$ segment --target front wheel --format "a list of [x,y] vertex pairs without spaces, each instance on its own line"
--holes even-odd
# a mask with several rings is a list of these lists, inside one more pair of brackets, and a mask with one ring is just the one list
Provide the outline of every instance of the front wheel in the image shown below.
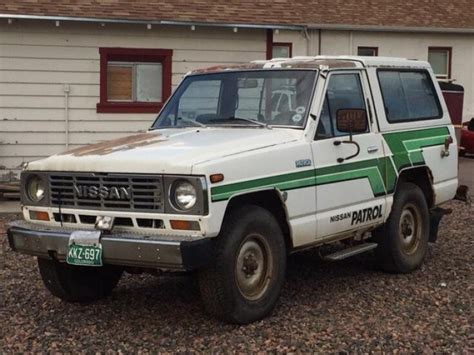
[[393,272],[408,273],[420,267],[427,252],[429,235],[429,213],[427,203],[424,195],[420,188],[416,185],[411,183],[403,183],[397,190],[395,195],[391,213],[387,222],[383,228],[377,232],[376,237],[378,244],[376,251],[378,261],[381,267],[386,271]]
[[38,258],[38,265],[41,276],[45,286],[53,295],[63,300],[70,302],[92,302],[107,297],[117,285],[123,272],[121,268],[110,265],[105,265],[101,267],[74,266],[54,260]]
[[269,211],[257,206],[248,206],[233,211],[226,218],[221,232],[216,241],[217,256],[213,265],[199,271],[199,284],[203,302],[209,313],[225,321],[240,324],[246,324],[263,318],[272,311],[279,297],[284,280],[286,267],[286,250],[284,238],[278,223],[275,218]]

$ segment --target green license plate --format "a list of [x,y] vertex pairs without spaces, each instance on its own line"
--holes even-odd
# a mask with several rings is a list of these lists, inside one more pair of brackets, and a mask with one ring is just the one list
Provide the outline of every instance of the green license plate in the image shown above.
[[66,261],[67,263],[72,265],[87,266],[102,266],[102,247],[100,244],[97,246],[73,244],[68,246],[68,251]]

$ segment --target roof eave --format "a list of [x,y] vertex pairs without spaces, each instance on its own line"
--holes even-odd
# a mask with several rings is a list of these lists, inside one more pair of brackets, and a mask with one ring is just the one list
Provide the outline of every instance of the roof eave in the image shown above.
[[191,26],[222,27],[231,28],[271,29],[292,30],[298,30],[300,31],[305,29],[304,25],[267,24],[226,23],[214,22],[186,21],[158,20],[128,19],[118,19],[104,18],[84,17],[62,16],[51,16],[19,14],[8,14],[0,13],[0,18],[14,19],[31,20],[67,21],[76,22],[99,23],[127,24],[160,25]]
[[313,30],[333,30],[356,31],[379,32],[407,32],[430,33],[461,33],[474,34],[474,28],[465,28],[431,27],[421,27],[399,26],[392,26],[370,25],[357,25],[335,24],[307,24],[307,28]]

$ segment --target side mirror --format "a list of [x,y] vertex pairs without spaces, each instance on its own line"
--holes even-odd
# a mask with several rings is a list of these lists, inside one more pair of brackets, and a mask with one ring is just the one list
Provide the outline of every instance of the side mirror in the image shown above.
[[336,114],[336,126],[338,131],[352,134],[353,133],[363,133],[367,131],[367,114],[365,109],[339,109]]
[[338,140],[334,141],[334,145],[338,146],[344,143],[347,144],[351,144],[355,145],[357,149],[356,153],[352,155],[345,158],[340,157],[336,160],[340,163],[353,158],[360,154],[360,148],[359,144],[352,139],[352,133],[363,133],[367,131],[367,115],[366,110],[362,109],[339,109],[336,113],[336,126],[339,132],[349,133],[349,140],[340,141]]

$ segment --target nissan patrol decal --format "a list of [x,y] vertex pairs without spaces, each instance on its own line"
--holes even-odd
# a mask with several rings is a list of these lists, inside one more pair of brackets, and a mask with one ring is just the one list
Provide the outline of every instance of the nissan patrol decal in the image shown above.
[[378,219],[383,217],[382,205],[376,205],[378,206],[370,207],[350,212],[346,212],[334,215],[330,217],[330,223],[339,222],[346,220],[351,218],[351,225],[367,222]]

